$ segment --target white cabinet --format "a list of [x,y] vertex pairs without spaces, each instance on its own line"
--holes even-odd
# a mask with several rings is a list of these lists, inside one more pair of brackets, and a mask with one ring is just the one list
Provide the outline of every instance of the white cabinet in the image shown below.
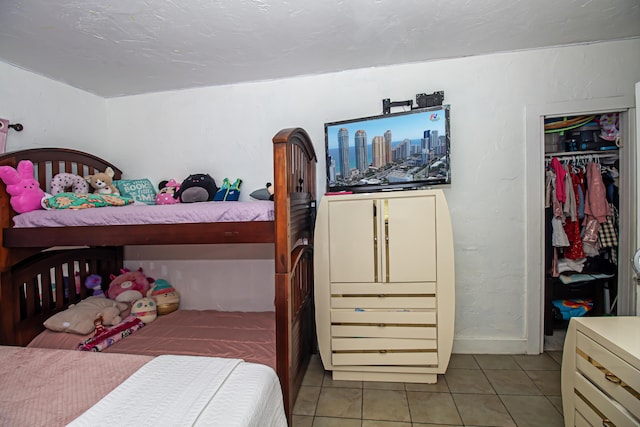
[[568,329],[563,352],[562,373],[562,390],[563,410],[566,426],[599,426],[636,427],[640,425],[640,317],[590,317],[586,318],[572,318]]
[[444,373],[450,358],[453,339],[454,304],[454,273],[452,231],[447,203],[441,190],[418,190],[402,192],[325,196],[319,206],[315,232],[315,288],[316,320],[320,352],[325,368],[333,371],[333,379],[349,379],[414,382],[435,382],[439,373]]

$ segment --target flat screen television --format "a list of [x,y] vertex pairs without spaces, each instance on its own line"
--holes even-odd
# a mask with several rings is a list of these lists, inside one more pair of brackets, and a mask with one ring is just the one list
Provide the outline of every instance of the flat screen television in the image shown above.
[[439,106],[349,120],[325,123],[325,145],[327,172],[327,192],[368,192],[377,191],[415,189],[451,183],[450,154],[449,105]]

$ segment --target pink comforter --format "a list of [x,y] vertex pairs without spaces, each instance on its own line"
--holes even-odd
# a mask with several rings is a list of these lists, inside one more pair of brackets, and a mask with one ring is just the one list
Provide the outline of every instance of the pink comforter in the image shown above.
[[[108,347],[104,352],[136,354],[154,356],[165,354],[208,356],[238,358],[250,362],[265,364],[276,370],[275,317],[275,312],[226,312],[210,310],[179,310],[172,313],[161,316],[129,336]],[[90,336],[85,336],[66,333],[53,332],[45,330],[30,343],[28,347],[69,349],[75,349],[80,341]]]
[[72,351],[0,346],[0,426],[62,426],[74,420],[151,359],[152,357],[135,355],[92,353]]
[[181,203],[170,205],[133,205],[114,207],[106,207],[76,210],[38,210],[18,215],[13,218],[16,228],[113,225],[165,224],[188,223],[274,221],[274,205],[273,201],[223,202],[213,202]]

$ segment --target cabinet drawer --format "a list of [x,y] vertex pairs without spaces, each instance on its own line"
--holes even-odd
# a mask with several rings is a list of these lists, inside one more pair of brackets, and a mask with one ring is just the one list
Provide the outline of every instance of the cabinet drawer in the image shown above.
[[332,338],[332,349],[334,352],[345,351],[422,351],[431,351],[437,349],[437,340],[398,339],[394,338],[389,339],[385,338]]
[[331,308],[385,308],[408,309],[436,309],[436,283],[372,284],[340,284],[332,284],[331,289]]
[[336,324],[340,323],[345,324],[349,324],[386,325],[390,324],[407,325],[411,324],[416,325],[435,325],[437,316],[435,312],[431,311],[395,311],[373,310],[360,311],[342,310],[331,310],[331,323]]
[[437,339],[437,329],[433,326],[401,326],[381,324],[377,325],[331,325],[331,337],[366,337],[389,338],[433,339]]
[[640,421],[640,371],[629,364],[590,338],[578,331],[576,338],[576,369],[585,376],[602,391],[610,396],[621,405],[633,414]]
[[409,352],[373,351],[371,352],[341,352],[332,354],[332,363],[335,365],[379,365],[383,366],[396,365],[411,365],[415,366],[428,365],[437,365],[438,359],[436,352]]
[[608,425],[604,421],[607,420],[617,427],[637,427],[640,421],[616,402],[608,397],[581,374],[576,371],[574,379],[574,388],[578,395],[575,396],[576,410],[594,426]]

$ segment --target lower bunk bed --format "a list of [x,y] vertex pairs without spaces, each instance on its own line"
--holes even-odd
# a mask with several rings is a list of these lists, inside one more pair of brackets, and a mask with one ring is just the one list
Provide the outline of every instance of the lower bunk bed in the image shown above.
[[4,426],[122,426],[126,425],[251,427],[256,426],[287,427],[287,422],[278,378],[273,370],[261,364],[250,363],[237,359],[210,357],[163,355],[157,357],[123,354],[84,353],[70,351],[0,346],[0,424]]
[[[83,283],[89,274],[98,274],[107,284],[109,276],[123,267],[124,245],[214,244],[223,243],[270,243],[274,244],[275,290],[274,313],[233,313],[244,318],[252,327],[223,331],[223,328],[205,329],[203,325],[235,323],[228,318],[221,321],[220,313],[205,311],[190,313],[179,311],[163,316],[130,336],[108,348],[107,352],[142,354],[154,356],[162,354],[179,354],[232,357],[268,365],[275,369],[282,389],[285,412],[289,417],[311,354],[316,347],[313,299],[313,224],[315,212],[315,171],[316,157],[308,134],[300,127],[281,130],[273,138],[274,180],[273,220],[208,222],[190,222],[174,224],[144,224],[13,227],[16,212],[12,210],[4,184],[0,183],[0,207],[2,231],[0,254],[0,345],[57,347],[42,342],[43,321],[88,297],[91,293],[83,286],[77,286],[76,280]],[[89,154],[67,149],[31,149],[0,155],[0,165],[16,166],[20,160],[28,159],[34,163],[38,182],[44,189],[51,176],[61,172],[91,174],[111,166],[119,179],[121,171],[112,164]],[[185,339],[187,335],[209,337],[211,343],[199,348]],[[155,331],[174,333],[182,336],[160,338]],[[187,319],[190,326],[186,326],[175,319]],[[70,339],[77,345],[77,336]],[[214,205],[219,202],[203,202]]]

